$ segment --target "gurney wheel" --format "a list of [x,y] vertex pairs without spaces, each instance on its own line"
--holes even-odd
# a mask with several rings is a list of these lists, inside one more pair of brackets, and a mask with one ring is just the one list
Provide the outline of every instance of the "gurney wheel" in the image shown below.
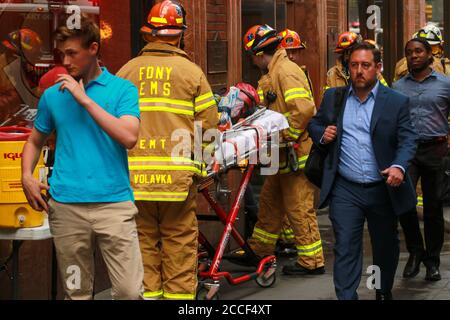
[[[196,296],[196,300],[209,300],[207,299],[207,295],[209,291],[209,290],[204,287],[201,287],[197,292]],[[219,293],[215,293],[210,300],[219,300]]]
[[275,283],[276,279],[276,274],[275,272],[270,275],[270,276],[266,278],[264,275],[265,275],[265,273],[261,273],[255,280],[258,285],[263,288],[267,288],[272,286]]

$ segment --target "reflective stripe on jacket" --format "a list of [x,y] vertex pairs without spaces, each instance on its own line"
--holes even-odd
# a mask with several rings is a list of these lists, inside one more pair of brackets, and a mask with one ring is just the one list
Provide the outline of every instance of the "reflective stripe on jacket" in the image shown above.
[[[258,83],[258,93],[264,97],[264,105],[268,106],[271,110],[281,113],[286,116],[290,127],[282,132],[282,137],[287,141],[294,141],[300,144],[297,153],[299,159],[304,159],[309,153],[312,142],[306,130],[309,121],[316,112],[314,101],[308,81],[302,69],[288,58],[285,50],[281,49],[276,51],[268,67],[268,73],[262,76]],[[281,164],[286,162],[285,150],[283,147],[280,151],[280,170]],[[270,95],[275,98],[274,101],[267,101]]]
[[185,201],[194,176],[202,174],[202,165],[200,161],[194,161],[194,121],[202,124],[202,132],[217,126],[217,106],[212,92],[205,75],[200,68],[189,60],[185,52],[171,45],[163,43],[148,43],[137,57],[133,59],[120,69],[117,75],[130,80],[137,86],[139,93],[139,101],[141,113],[141,121],[138,141],[135,147],[129,151],[129,159],[130,177],[136,200],[159,201]]

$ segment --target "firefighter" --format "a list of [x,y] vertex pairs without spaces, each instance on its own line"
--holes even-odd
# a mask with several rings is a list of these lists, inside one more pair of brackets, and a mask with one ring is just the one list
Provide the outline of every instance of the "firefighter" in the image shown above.
[[[412,38],[423,38],[432,46],[433,60],[432,68],[438,72],[445,75],[450,76],[450,60],[444,56],[444,50],[443,46],[444,42],[440,29],[436,26],[432,24],[428,24],[414,34]],[[404,77],[409,72],[407,64],[406,57],[404,57],[397,62],[395,69],[394,82],[395,82]]]
[[[274,29],[267,25],[256,25],[249,29],[244,37],[244,47],[253,64],[258,67],[263,74],[258,83],[258,91],[263,104],[270,109],[283,114],[287,117],[290,127],[282,132],[281,136],[282,141],[294,142],[298,148],[291,150],[284,148],[280,148],[280,168],[277,174],[266,177],[260,196],[258,221],[254,228],[252,236],[248,243],[258,256],[272,255],[281,230],[283,217],[287,215],[293,230],[298,253],[298,260],[292,264],[283,266],[283,273],[299,275],[310,274],[321,274],[325,273],[322,244],[318,230],[317,218],[313,206],[314,188],[309,182],[301,170],[296,170],[295,166],[303,168],[312,143],[305,129],[309,121],[315,112],[315,107],[306,77],[300,67],[290,61],[284,49],[277,50],[281,38]],[[298,158],[298,163],[288,167],[286,153],[293,150]]]
[[32,123],[23,118],[22,115],[15,115],[24,108],[24,104],[28,108],[36,109],[40,95],[37,87],[41,71],[36,65],[41,52],[42,41],[39,35],[31,29],[23,28],[11,32],[7,36],[1,43],[4,49],[4,53],[0,55],[0,124],[9,125],[17,125],[32,126]]
[[[329,70],[327,74],[326,87],[325,85],[324,91],[331,87],[336,87],[347,86],[349,83],[349,78],[348,61],[350,56],[351,50],[354,45],[363,41],[360,35],[350,31],[346,31],[339,35],[335,53],[341,54],[336,61],[336,65]],[[378,78],[383,85],[388,86],[387,82],[385,80],[381,74],[379,73]]]
[[139,213],[137,217],[138,231],[144,266],[144,299],[195,299],[197,285],[197,268],[198,226],[196,216],[196,176],[201,175],[201,165],[194,155],[194,121],[200,122],[204,130],[216,128],[218,111],[214,97],[205,75],[199,67],[190,61],[186,53],[180,47],[185,28],[185,9],[174,1],[166,0],[153,6],[148,16],[147,23],[140,29],[144,39],[147,43],[138,56],[120,69],[118,75],[132,81],[138,87],[140,97],[141,123],[137,146],[129,152],[129,160],[131,180]]
[[305,65],[302,64],[301,52],[307,48],[306,44],[300,37],[298,33],[290,29],[286,29],[279,33],[279,35],[282,39],[277,49],[285,49],[287,53],[289,59],[295,63],[301,68],[308,80],[309,85],[310,89],[314,97],[314,92],[311,79],[310,78],[309,73]]
[[[287,54],[288,58],[295,63],[301,68],[308,80],[309,87],[308,90],[310,90],[313,96],[312,82],[307,71],[306,66],[301,64],[301,52],[306,48],[306,44],[300,37],[298,33],[289,29],[286,29],[279,33],[279,35],[282,39],[277,49],[285,49]],[[277,246],[278,246],[279,252],[288,255],[296,255],[297,251],[295,247],[294,232],[290,225],[288,217],[286,215],[283,219],[283,223],[282,228]]]

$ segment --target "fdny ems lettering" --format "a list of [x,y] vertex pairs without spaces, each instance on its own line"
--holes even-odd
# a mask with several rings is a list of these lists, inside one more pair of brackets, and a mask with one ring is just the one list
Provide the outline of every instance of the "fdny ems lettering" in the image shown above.
[[169,175],[163,174],[137,174],[135,175],[134,176],[134,183],[137,184],[172,184],[172,177],[169,173]]
[[147,66],[145,67],[140,67],[139,72],[139,92],[140,96],[150,95],[151,96],[170,96],[171,90],[171,85],[170,80],[171,74],[173,67],[157,66]]
[[[145,140],[147,139],[142,139],[140,140],[139,141],[139,148],[140,150],[144,150],[148,149],[153,150],[157,148],[157,141],[158,140],[154,139]],[[161,139],[160,138],[159,143],[160,148],[164,150],[165,149],[165,145],[166,139]]]

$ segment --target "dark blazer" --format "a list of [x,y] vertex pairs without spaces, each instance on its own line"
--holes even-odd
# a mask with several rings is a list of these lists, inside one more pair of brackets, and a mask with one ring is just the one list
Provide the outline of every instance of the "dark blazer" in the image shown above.
[[[379,170],[383,170],[394,164],[400,165],[407,170],[411,161],[415,155],[418,137],[411,124],[409,109],[409,98],[383,85],[379,85],[372,116],[370,129],[372,138],[372,144]],[[342,135],[343,116],[350,87],[346,87],[344,103],[337,124],[337,139],[332,143],[324,147],[329,151],[324,164],[324,173],[320,195],[319,208],[325,207],[328,203],[337,173]],[[308,131],[314,143],[320,146],[320,141],[327,126],[333,123],[333,113],[336,88],[331,88],[325,92],[320,108],[317,113],[311,120],[308,126]],[[397,189],[387,185],[394,211],[398,215],[408,212],[416,207],[416,193],[408,174],[406,174],[404,182]]]

